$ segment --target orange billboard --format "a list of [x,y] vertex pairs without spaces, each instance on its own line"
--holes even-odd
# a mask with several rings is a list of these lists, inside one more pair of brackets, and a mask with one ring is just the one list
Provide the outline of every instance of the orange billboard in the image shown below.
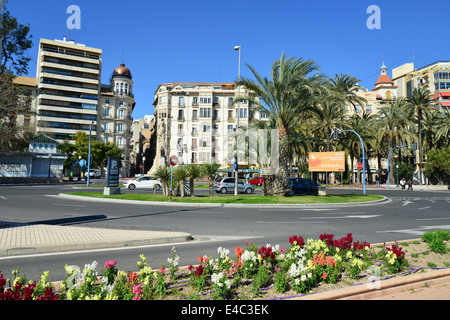
[[309,171],[314,172],[328,172],[345,171],[345,152],[310,152],[309,155]]

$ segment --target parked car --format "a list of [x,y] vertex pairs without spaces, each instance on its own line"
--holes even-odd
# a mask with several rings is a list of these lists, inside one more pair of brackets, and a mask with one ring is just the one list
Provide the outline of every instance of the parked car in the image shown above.
[[260,186],[262,185],[264,181],[262,177],[256,176],[258,177],[254,177],[250,179],[249,180],[249,184],[254,185]]
[[296,194],[309,194],[318,195],[319,188],[320,186],[319,184],[308,179],[302,178],[289,178],[288,181],[289,185],[292,186],[291,195]]
[[101,178],[101,170],[97,169],[90,169],[89,172],[89,177],[92,178]]
[[[225,178],[224,178],[216,180],[214,184],[214,190],[217,192],[223,193],[224,194],[228,192],[234,192],[235,188],[235,178],[229,177]],[[241,180],[238,180],[238,192],[244,192],[248,194],[253,193],[254,191],[254,187],[250,184],[245,183]]]
[[162,187],[162,182],[149,176],[144,176],[133,180],[126,181],[123,183],[123,187],[128,189],[131,190],[135,190],[136,188],[141,189],[153,189],[160,190]]

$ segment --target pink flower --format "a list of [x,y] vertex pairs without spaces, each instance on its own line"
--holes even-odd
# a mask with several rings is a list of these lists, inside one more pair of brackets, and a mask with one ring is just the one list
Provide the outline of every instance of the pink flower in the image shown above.
[[115,261],[106,261],[105,264],[104,268],[106,269],[107,268],[113,267],[115,266],[117,262]]

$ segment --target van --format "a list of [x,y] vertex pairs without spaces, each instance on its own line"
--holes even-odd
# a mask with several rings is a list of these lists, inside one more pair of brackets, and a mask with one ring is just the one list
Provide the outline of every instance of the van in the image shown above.
[[90,169],[89,173],[89,177],[92,178],[101,178],[101,170],[97,169]]

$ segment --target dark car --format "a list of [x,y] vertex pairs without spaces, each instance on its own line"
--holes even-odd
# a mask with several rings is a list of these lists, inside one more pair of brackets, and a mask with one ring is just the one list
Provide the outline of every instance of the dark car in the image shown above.
[[309,194],[318,195],[319,188],[320,186],[319,184],[308,179],[302,178],[289,178],[288,180],[288,184],[292,187],[291,194],[291,195],[296,194]]
[[260,186],[262,185],[264,181],[263,178],[258,176],[259,177],[254,177],[250,179],[249,179],[248,183],[254,185]]

